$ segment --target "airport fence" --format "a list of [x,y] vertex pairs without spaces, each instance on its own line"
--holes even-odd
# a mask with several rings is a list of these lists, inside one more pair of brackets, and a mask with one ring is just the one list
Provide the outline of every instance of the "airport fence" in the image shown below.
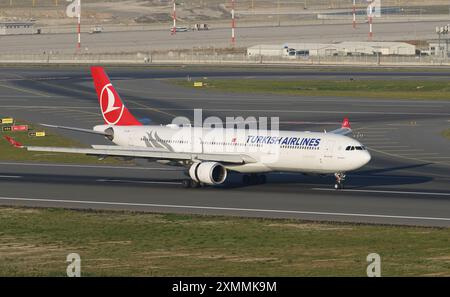
[[5,64],[135,64],[139,65],[156,64],[197,64],[224,65],[228,64],[233,65],[296,65],[300,66],[305,65],[344,65],[367,66],[450,66],[450,59],[431,56],[329,56],[321,57],[317,56],[299,57],[274,57],[258,56],[250,57],[244,54],[204,54],[184,52],[169,52],[165,53],[153,53],[149,52],[129,53],[79,54],[48,53],[34,54],[0,54],[0,63]]

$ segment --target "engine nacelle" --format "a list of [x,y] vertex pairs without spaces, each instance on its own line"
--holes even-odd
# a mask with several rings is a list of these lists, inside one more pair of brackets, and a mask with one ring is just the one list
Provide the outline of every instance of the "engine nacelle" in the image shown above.
[[190,177],[196,182],[200,182],[205,184],[214,185],[222,184],[226,179],[227,175],[227,171],[225,167],[221,164],[216,162],[203,162],[199,163],[195,163],[190,167],[189,172]]

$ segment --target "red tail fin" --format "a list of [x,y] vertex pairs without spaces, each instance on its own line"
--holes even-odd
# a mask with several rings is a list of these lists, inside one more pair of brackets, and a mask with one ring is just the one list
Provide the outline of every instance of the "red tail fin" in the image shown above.
[[342,128],[346,128],[351,129],[350,123],[348,118],[344,118],[343,122],[342,123]]
[[107,75],[102,67],[98,66],[91,66],[91,73],[94,81],[94,85],[98,96],[98,98],[105,124],[123,126],[142,125],[129,111],[125,106],[122,101],[119,95],[111,83]]

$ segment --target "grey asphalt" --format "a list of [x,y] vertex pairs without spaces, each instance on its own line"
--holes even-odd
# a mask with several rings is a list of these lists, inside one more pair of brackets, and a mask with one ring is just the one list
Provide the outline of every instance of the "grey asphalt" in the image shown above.
[[[123,167],[0,162],[0,205],[18,205],[189,213],[358,222],[435,226],[450,226],[450,142],[438,134],[450,125],[450,101],[430,101],[376,100],[364,98],[340,98],[287,96],[264,94],[242,94],[186,89],[170,84],[166,79],[190,77],[194,79],[209,77],[304,79],[340,78],[430,79],[443,80],[450,76],[447,72],[410,71],[365,71],[344,69],[340,71],[299,69],[219,68],[176,67],[172,68],[108,68],[111,79],[132,112],[139,118],[147,118],[157,124],[170,122],[173,116],[192,116],[192,108],[203,108],[203,116],[216,115],[223,119],[227,116],[280,116],[281,129],[321,131],[335,128],[346,115],[350,118],[357,138],[369,147],[373,158],[369,165],[348,175],[346,191],[332,190],[333,178],[280,173],[269,174],[267,184],[243,187],[239,182],[240,177],[235,173],[228,184],[219,188],[183,189],[180,182],[185,175],[177,168],[141,161],[135,166]],[[88,128],[101,122],[95,93],[87,67],[47,68],[2,68],[0,75],[0,116],[11,116],[31,121]],[[105,140],[91,135],[63,132],[67,135],[87,144],[91,143],[104,144]]]

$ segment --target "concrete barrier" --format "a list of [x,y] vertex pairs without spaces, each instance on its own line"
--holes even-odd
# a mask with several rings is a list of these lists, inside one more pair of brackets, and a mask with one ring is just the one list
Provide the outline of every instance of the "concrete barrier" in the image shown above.
[[31,54],[0,54],[0,63],[9,65],[26,64],[83,64],[87,65],[96,64],[131,64],[140,65],[163,64],[187,64],[230,65],[234,64],[245,65],[272,65],[276,64],[281,65],[336,65],[369,66],[450,66],[450,59],[440,58],[429,56],[420,57],[400,56],[338,56],[316,57],[262,57],[264,56],[249,57],[243,54],[235,55],[237,54],[193,54],[170,52],[167,54],[160,54],[144,53],[139,53],[96,54],[57,54],[53,53]]

